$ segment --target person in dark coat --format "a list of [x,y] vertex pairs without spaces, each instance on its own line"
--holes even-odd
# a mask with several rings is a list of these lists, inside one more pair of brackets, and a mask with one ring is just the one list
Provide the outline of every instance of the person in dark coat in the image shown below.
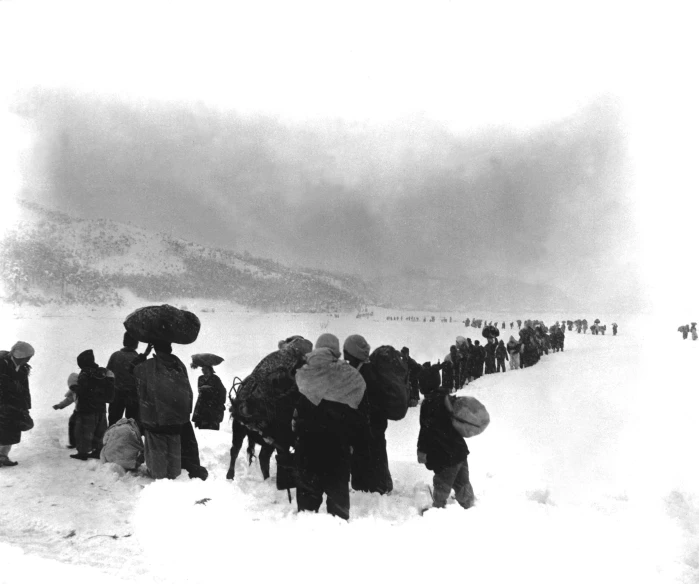
[[420,416],[420,429],[417,446],[418,463],[425,464],[426,468],[434,472],[433,485],[433,507],[442,508],[446,506],[447,500],[453,488],[457,502],[466,510],[473,505],[475,496],[469,478],[469,472],[467,458],[469,451],[465,441],[452,425],[451,409],[446,402],[452,403],[453,399],[445,389],[436,389],[427,394],[421,407]]
[[422,368],[419,377],[419,384],[421,395],[427,395],[431,390],[439,388],[441,384],[440,372],[442,368],[442,364],[438,362],[439,363],[432,365],[429,361],[422,364]]
[[198,379],[198,398],[194,410],[192,421],[196,427],[200,429],[219,430],[220,424],[223,420],[225,412],[225,405],[227,394],[226,390],[221,380],[215,373],[213,367],[204,365],[202,367],[203,374]]
[[123,348],[113,353],[108,360],[107,369],[114,373],[115,383],[115,393],[113,401],[108,405],[108,425],[111,426],[124,416],[138,421],[138,396],[136,386],[136,380],[133,374],[133,364],[138,355],[137,351],[138,342],[126,331],[123,337]]
[[485,350],[480,344],[479,339],[474,342],[473,354],[474,352],[473,369],[473,378],[476,379],[480,378],[483,374],[483,369],[485,361]]
[[183,460],[182,435],[185,431],[189,437],[189,448],[192,449],[192,437],[183,426],[189,424],[192,407],[193,395],[186,368],[180,359],[172,354],[171,343],[160,341],[152,344],[156,356],[145,360],[150,348],[136,360],[137,364],[134,369],[138,389],[140,426],[144,434],[145,460],[150,476],[155,479],[176,479],[181,473]]
[[[325,333],[317,340],[314,351],[306,355],[307,364],[296,372],[296,379],[300,394],[293,416],[292,428],[296,436],[296,495],[298,511],[318,511],[325,495],[328,513],[348,520],[350,511],[349,487],[351,468],[351,445],[357,441],[357,436],[367,431],[367,418],[357,409],[365,394],[366,384],[361,374],[344,361],[339,361],[340,354],[339,341],[334,335]],[[336,375],[343,378],[342,386],[333,382]],[[310,380],[314,373],[319,373]]]
[[389,467],[385,434],[388,424],[388,419],[380,406],[383,389],[373,365],[369,360],[370,346],[362,335],[351,335],[345,341],[343,347],[343,356],[351,366],[359,370],[366,384],[366,389],[358,409],[366,418],[368,425],[368,431],[356,434],[353,438],[351,460],[351,485],[354,490],[387,494],[393,490],[393,483]]
[[496,372],[496,352],[497,346],[493,337],[489,337],[485,346],[485,374],[491,374]]
[[29,388],[28,379],[31,369],[29,362],[35,352],[31,344],[21,341],[17,341],[10,350],[0,352],[0,467],[11,467],[19,464],[9,458],[9,453],[13,445],[20,443],[22,431],[26,431],[33,427],[33,422],[29,414],[31,407],[31,397]]
[[460,389],[461,385],[460,375],[461,369],[461,357],[455,344],[450,347],[450,353],[446,356],[442,366],[442,387],[449,389],[450,391],[454,389]]
[[617,322],[612,324],[613,336],[616,336],[618,328]]
[[410,357],[409,348],[404,346],[401,350],[401,355],[408,367],[409,377],[409,385],[410,391],[409,404],[412,408],[418,404],[420,399],[419,394],[419,383],[418,378],[421,368],[421,367],[415,360]]
[[89,458],[99,458],[102,445],[102,439],[107,428],[105,391],[113,393],[114,383],[114,377],[112,372],[97,365],[92,350],[85,350],[78,355],[77,363],[81,370],[74,390],[77,398],[75,412],[75,436],[77,452],[69,457],[83,461]]
[[507,349],[505,348],[504,341],[500,340],[497,346],[495,353],[497,364],[497,372],[505,372],[506,370],[505,362],[509,360],[508,353]]

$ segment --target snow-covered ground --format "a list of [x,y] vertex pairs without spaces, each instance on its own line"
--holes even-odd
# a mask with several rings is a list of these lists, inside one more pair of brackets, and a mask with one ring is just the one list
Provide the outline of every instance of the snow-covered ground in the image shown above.
[[[699,582],[699,465],[697,461],[699,394],[692,365],[699,356],[699,342],[683,341],[675,326],[650,319],[613,317],[620,325],[620,336],[566,335],[566,352],[545,356],[535,368],[484,377],[462,391],[483,401],[492,416],[487,432],[469,441],[471,478],[477,498],[476,506],[466,512],[456,504],[418,516],[418,509],[428,504],[431,474],[415,460],[419,408],[412,408],[403,421],[389,423],[388,446],[395,491],[389,496],[352,493],[349,524],[322,513],[297,515],[294,504],[241,455],[235,482],[225,481],[231,430],[197,431],[203,463],[210,471],[209,481],[190,480],[185,473],[175,481],[154,482],[144,476],[120,473],[112,465],[72,460],[66,447],[69,410],[55,411],[50,407],[62,398],[78,352],[92,347],[100,365],[119,347],[126,311],[2,307],[1,349],[21,338],[37,348],[30,380],[36,425],[10,453],[18,467],[0,469],[0,582],[81,581],[195,582],[248,579],[282,582],[432,581],[445,578],[473,582],[599,583],[604,582]],[[215,352],[227,358],[216,370],[229,387],[234,375],[242,377],[284,337],[299,333],[312,340],[325,331],[344,339],[348,334],[362,333],[372,345],[408,346],[417,361],[442,359],[458,334],[480,339],[480,331],[457,324],[386,321],[385,315],[401,313],[375,310],[375,317],[269,314],[201,310],[206,304],[187,302],[203,322],[198,342],[174,350],[186,362],[196,352]],[[541,316],[546,322],[589,315],[471,315],[490,320]]]

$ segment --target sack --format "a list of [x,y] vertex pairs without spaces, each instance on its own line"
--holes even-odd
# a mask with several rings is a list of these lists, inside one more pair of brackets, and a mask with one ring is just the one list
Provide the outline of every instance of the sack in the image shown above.
[[165,363],[162,357],[157,356],[136,367],[135,373],[140,382],[138,390],[141,422],[146,426],[157,427],[179,425],[189,422],[192,408],[193,394],[186,372],[178,359],[175,363]]
[[373,366],[381,385],[380,402],[378,406],[389,420],[397,421],[404,418],[408,410],[409,398],[408,367],[402,359],[400,354],[393,346],[384,345],[374,350],[370,356],[370,362]]
[[159,341],[180,344],[191,344],[197,339],[201,324],[197,316],[190,312],[166,304],[159,306],[151,306],[140,308],[128,315],[123,324],[128,333],[139,342],[152,343]]
[[452,405],[452,424],[459,434],[464,438],[469,438],[477,435],[483,432],[489,424],[490,418],[488,413],[483,404],[473,397],[467,396],[456,398]]
[[102,462],[109,462],[117,464],[127,470],[133,470],[137,468],[143,460],[144,447],[139,428],[133,419],[121,419],[107,429],[103,438],[103,447],[100,453],[100,458]]
[[192,355],[192,367],[201,367],[206,366],[213,367],[218,365],[224,361],[224,358],[218,356],[214,354],[206,353]]

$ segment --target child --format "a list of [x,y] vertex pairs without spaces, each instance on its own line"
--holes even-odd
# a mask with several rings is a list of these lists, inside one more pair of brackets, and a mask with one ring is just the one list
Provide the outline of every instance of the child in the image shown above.
[[429,389],[420,410],[420,429],[417,448],[418,452],[418,461],[434,472],[433,484],[434,488],[433,499],[433,507],[443,508],[453,488],[457,502],[466,510],[474,504],[474,492],[469,480],[469,472],[467,458],[469,451],[464,440],[452,424],[452,401],[455,397],[450,397],[446,388]]
[[[202,370],[203,374],[198,379],[198,398],[194,410],[192,421],[198,429],[202,429],[219,430],[220,424],[223,420],[225,412],[225,405],[227,393],[220,378],[214,372],[213,367],[206,365],[202,365]],[[196,364],[192,364],[192,368],[196,368]]]
[[99,458],[102,445],[102,439],[107,428],[106,404],[113,399],[114,389],[114,377],[112,372],[95,364],[93,350],[85,350],[77,358],[77,363],[81,370],[74,390],[77,396],[75,430],[76,445],[78,452],[69,457],[79,460],[86,460],[90,458]]
[[[72,403],[76,403],[77,399],[74,389],[78,382],[79,375],[76,373],[71,373],[69,376],[67,381],[69,389],[65,395],[65,399],[52,407],[55,410],[63,409]],[[69,441],[68,448],[76,448],[75,437],[75,425],[77,404],[69,419],[68,426]]]

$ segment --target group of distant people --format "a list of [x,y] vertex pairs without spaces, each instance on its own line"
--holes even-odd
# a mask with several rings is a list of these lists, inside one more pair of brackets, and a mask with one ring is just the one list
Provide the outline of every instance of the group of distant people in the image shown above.
[[686,340],[691,333],[692,340],[697,340],[698,336],[696,328],[696,322],[692,322],[690,328],[690,325],[683,325],[678,328],[678,332],[682,332],[683,340]]

